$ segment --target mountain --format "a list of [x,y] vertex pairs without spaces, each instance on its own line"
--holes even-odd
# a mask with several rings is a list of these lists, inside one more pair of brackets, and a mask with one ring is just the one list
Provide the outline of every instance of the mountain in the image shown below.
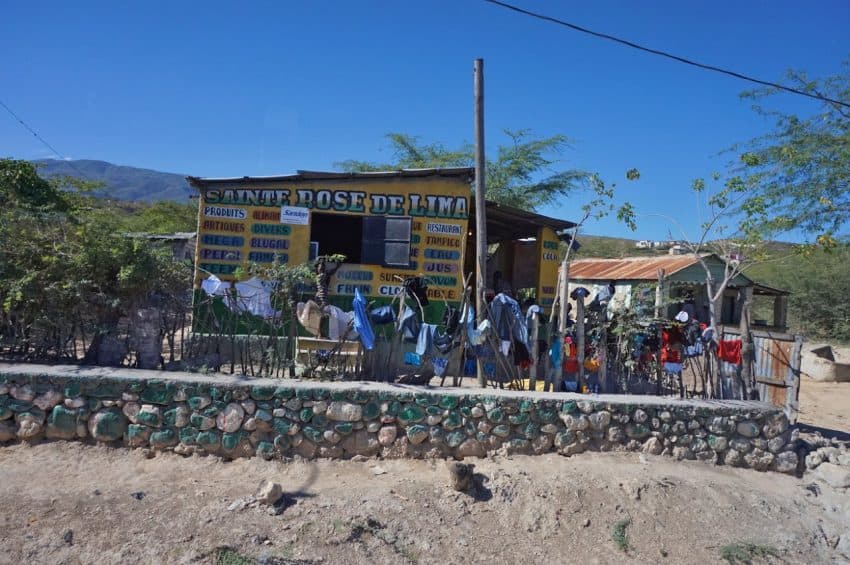
[[95,160],[66,160],[43,159],[34,161],[41,175],[46,178],[68,176],[102,183],[102,188],[95,190],[94,194],[102,197],[121,200],[154,202],[152,201],[170,200],[180,202],[187,202],[189,196],[195,194],[195,190],[188,184],[183,175],[127,166],[116,165],[108,162]]

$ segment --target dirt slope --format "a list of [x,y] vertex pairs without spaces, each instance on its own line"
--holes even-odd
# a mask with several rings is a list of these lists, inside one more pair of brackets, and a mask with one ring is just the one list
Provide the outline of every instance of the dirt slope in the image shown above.
[[[369,461],[267,462],[257,459],[227,462],[211,457],[188,457],[162,453],[149,460],[141,451],[57,442],[48,444],[0,446],[0,562],[25,563],[240,563],[239,555],[272,563],[615,563],[720,563],[723,545],[744,541],[776,554],[770,562],[825,563],[845,559],[833,546],[850,525],[850,496],[805,479],[632,454],[585,454],[571,458],[554,455],[477,461],[479,488],[475,497],[450,490],[444,461]],[[277,517],[264,508],[240,508],[239,498],[252,494],[261,478],[280,482],[287,493],[287,507]],[[625,529],[629,549],[622,551],[612,539],[614,525],[630,519]],[[234,551],[215,550],[225,545]]]

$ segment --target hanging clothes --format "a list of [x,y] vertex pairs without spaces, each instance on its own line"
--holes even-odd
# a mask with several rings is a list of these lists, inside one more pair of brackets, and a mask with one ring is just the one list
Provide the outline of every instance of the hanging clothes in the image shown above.
[[235,283],[237,296],[236,307],[240,312],[248,312],[254,315],[266,318],[271,318],[280,314],[272,308],[270,300],[270,293],[259,279],[253,277],[247,281]]
[[723,361],[736,365],[741,364],[742,360],[741,350],[742,344],[741,340],[722,340],[719,342],[718,353],[718,357]]
[[437,357],[432,359],[432,363],[434,371],[435,376],[442,377],[445,373],[447,369],[448,365],[448,359],[444,357]]
[[398,320],[397,331],[401,333],[403,341],[410,342],[414,342],[417,340],[420,328],[420,324],[416,315],[416,310],[405,305]]
[[395,320],[395,314],[393,308],[388,305],[373,308],[369,313],[370,322],[375,325],[383,325],[391,323]]
[[315,336],[319,335],[320,331],[322,314],[320,308],[316,302],[309,300],[306,302],[299,302],[296,306],[296,316],[299,322],[311,335]]
[[411,277],[404,280],[403,285],[407,293],[415,296],[421,306],[424,307],[429,304],[429,300],[427,294],[428,285],[422,277]]
[[332,340],[338,340],[342,338],[353,340],[358,338],[357,332],[353,328],[353,324],[354,312],[345,312],[341,309],[332,305],[326,305],[323,311],[329,316],[328,337]]
[[501,293],[496,295],[490,305],[491,314],[494,321],[495,329],[500,339],[510,341],[514,339],[528,345],[528,333],[526,321],[516,300],[504,294]]
[[424,323],[421,324],[417,341],[416,353],[421,356],[425,356],[430,355],[434,340],[434,337],[437,330],[437,326],[433,324]]
[[354,298],[352,304],[354,312],[354,329],[358,332],[362,344],[368,350],[372,350],[375,342],[375,337],[372,329],[370,325],[366,308],[367,303],[361,294],[358,287],[356,288]]

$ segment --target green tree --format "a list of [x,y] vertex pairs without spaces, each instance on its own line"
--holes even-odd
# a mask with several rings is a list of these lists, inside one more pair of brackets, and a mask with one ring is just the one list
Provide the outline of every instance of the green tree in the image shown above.
[[[837,237],[845,233],[850,219],[850,109],[837,104],[823,102],[821,109],[808,117],[789,114],[765,107],[764,103],[781,91],[771,88],[763,88],[743,93],[743,97],[754,102],[753,108],[762,115],[775,121],[774,131],[750,141],[741,153],[736,173],[746,177],[751,189],[741,208],[753,207],[764,209],[763,225],[772,231],[799,229],[817,237],[818,243],[832,245]],[[791,71],[787,72],[787,82],[807,92],[850,103],[850,59],[840,73],[823,79],[812,79],[802,72]]]
[[[587,186],[591,180],[591,174],[580,169],[553,170],[559,156],[569,145],[569,139],[561,134],[548,137],[536,137],[528,130],[505,130],[512,143],[496,148],[495,157],[487,160],[486,197],[500,203],[524,209],[532,210],[555,201],[560,197]],[[350,172],[423,168],[471,167],[474,163],[474,148],[467,143],[456,149],[450,149],[439,143],[424,143],[417,137],[400,133],[388,133],[387,138],[392,148],[394,160],[391,164],[351,160],[337,163],[338,167]]]

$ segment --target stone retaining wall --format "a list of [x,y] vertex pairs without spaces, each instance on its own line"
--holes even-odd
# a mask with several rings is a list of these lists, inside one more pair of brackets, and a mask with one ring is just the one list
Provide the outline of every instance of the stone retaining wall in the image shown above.
[[230,458],[256,456],[270,458],[291,456],[345,458],[358,455],[392,457],[481,457],[493,452],[538,454],[555,451],[568,456],[588,451],[629,450],[793,474],[797,467],[796,440],[782,411],[763,403],[735,401],[684,401],[641,396],[555,394],[471,389],[430,389],[369,383],[335,383],[250,379],[224,376],[206,377],[183,373],[0,364],[0,442],[54,439],[106,442],[183,453],[211,453]]

